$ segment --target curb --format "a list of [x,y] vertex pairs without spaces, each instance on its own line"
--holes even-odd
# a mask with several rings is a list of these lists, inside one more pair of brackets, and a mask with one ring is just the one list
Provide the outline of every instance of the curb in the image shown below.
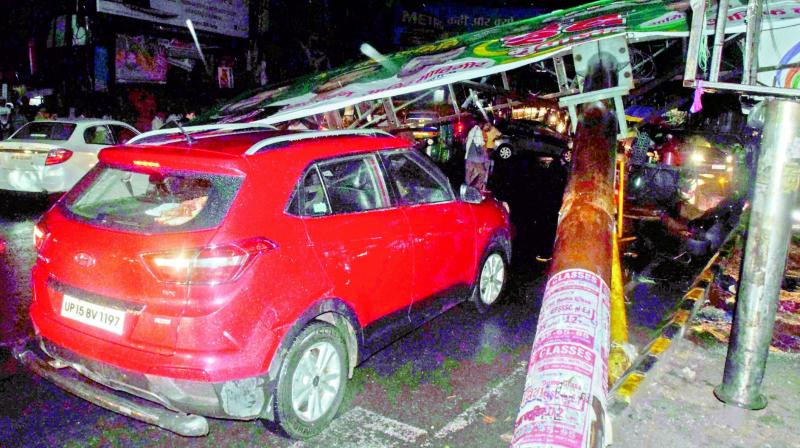
[[660,335],[650,342],[632,364],[630,368],[618,379],[609,392],[608,403],[608,412],[616,417],[629,406],[632,396],[659,359],[670,346],[673,339],[683,337],[689,322],[694,316],[706,300],[710,287],[714,280],[720,262],[726,260],[732,248],[738,239],[738,229],[734,228],[719,250],[714,254],[700,273],[692,283],[688,291],[679,302],[677,309],[662,329]]

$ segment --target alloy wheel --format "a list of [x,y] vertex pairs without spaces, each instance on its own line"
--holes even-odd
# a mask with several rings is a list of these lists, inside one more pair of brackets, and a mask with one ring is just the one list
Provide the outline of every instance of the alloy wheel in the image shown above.
[[329,342],[323,341],[310,346],[303,354],[292,377],[291,401],[292,407],[299,418],[307,422],[313,422],[325,415],[334,403],[342,383],[342,361],[335,347]]
[[492,253],[486,260],[481,271],[479,287],[480,289],[480,301],[486,305],[490,305],[496,301],[501,291],[505,277],[505,267],[501,256],[497,253]]

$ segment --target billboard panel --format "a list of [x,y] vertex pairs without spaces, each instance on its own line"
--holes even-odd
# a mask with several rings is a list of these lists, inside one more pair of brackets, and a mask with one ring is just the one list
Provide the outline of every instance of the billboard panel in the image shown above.
[[[329,71],[304,77],[282,86],[257,89],[217,108],[204,116],[204,120],[229,122],[250,120],[257,116],[263,123],[277,123],[338,109],[365,101],[406,94],[503,72],[569,52],[574,45],[624,34],[631,41],[684,37],[688,36],[687,16],[682,4],[661,0],[599,0],[588,4],[439,40],[417,47],[387,55],[382,63],[368,60]],[[795,0],[782,0],[770,3],[770,20],[764,22],[764,29],[800,24],[800,17],[790,14],[771,13],[781,6],[790,12],[799,11]],[[744,23],[739,19],[742,6],[730,8],[726,32],[731,34],[744,32]],[[713,20],[708,26],[709,34],[713,29]]]
[[185,26],[186,19],[191,19],[196,29],[236,37],[244,38],[248,37],[249,25],[248,10],[248,0],[97,0],[97,13],[104,13],[153,22],[178,26]]

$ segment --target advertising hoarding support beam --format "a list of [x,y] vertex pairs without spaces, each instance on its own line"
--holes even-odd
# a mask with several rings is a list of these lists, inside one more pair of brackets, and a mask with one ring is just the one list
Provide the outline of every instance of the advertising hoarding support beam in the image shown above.
[[[598,101],[583,106],[582,117],[577,129],[572,173],[566,188],[558,223],[552,264],[539,315],[522,401],[516,423],[512,447],[601,447],[607,445],[610,434],[605,431],[607,423],[605,409],[608,390],[608,362],[610,339],[610,290],[614,232],[614,184],[617,123],[615,113]],[[607,87],[610,77],[609,66],[598,65],[588,72],[586,91]]]
[[725,26],[727,22],[727,16],[729,1],[727,0],[719,0],[718,5],[717,20],[715,28],[714,41],[710,69],[709,80],[715,82],[719,81],[719,75],[723,50],[725,41]]
[[566,69],[563,57],[554,57],[553,59],[557,81],[559,89],[559,93],[566,93],[570,91],[569,80],[567,76]]
[[784,100],[770,100],[765,103],[765,123],[758,162],[752,211],[750,216],[734,317],[722,384],[714,390],[716,397],[725,403],[748,409],[757,410],[766,407],[767,399],[760,391],[772,336],[778,299],[785,266],[791,231],[790,213],[795,202],[797,189],[800,182],[800,102]]
[[449,98],[453,107],[456,116],[460,121],[461,116],[461,112],[457,101],[456,94],[454,88],[452,84],[447,84],[449,94]]
[[389,123],[392,128],[396,128],[400,125],[394,106],[393,101],[391,97],[382,100],[384,108],[384,112],[388,123]]
[[743,77],[742,83],[748,85],[755,85],[757,80],[758,60],[758,52],[763,10],[762,0],[750,0],[748,4],[747,13],[747,23],[745,40]]

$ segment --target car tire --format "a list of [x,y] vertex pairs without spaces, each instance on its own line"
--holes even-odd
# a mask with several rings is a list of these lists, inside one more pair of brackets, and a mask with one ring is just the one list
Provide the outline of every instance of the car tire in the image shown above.
[[505,160],[509,159],[513,155],[513,151],[511,147],[507,145],[503,145],[498,148],[497,149],[498,155],[501,159]]
[[298,334],[286,354],[279,374],[275,392],[275,414],[277,422],[290,437],[297,439],[305,439],[315,436],[324,430],[335,417],[344,397],[349,369],[347,351],[344,339],[334,326],[320,322],[312,322]]
[[499,248],[492,246],[486,253],[483,258],[479,267],[470,300],[474,303],[477,309],[481,313],[486,313],[489,309],[500,301],[506,283],[508,271],[505,259],[502,252]]

